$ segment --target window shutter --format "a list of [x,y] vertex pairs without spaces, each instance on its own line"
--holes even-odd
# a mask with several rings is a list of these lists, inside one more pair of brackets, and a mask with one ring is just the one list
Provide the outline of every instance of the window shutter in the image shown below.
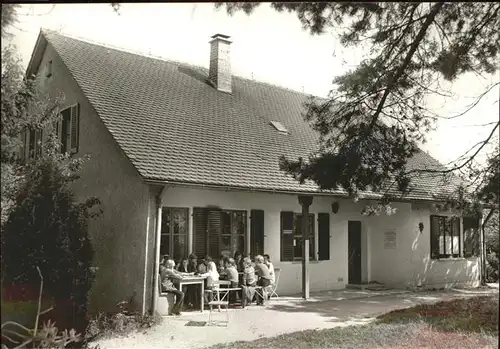
[[318,213],[318,260],[330,260],[330,238],[329,213]]
[[430,242],[431,254],[431,258],[438,258],[439,254],[439,217],[437,216],[431,216],[430,219]]
[[464,246],[463,250],[464,252],[464,257],[479,256],[480,248],[480,236],[479,232],[480,226],[480,222],[479,218],[470,216],[463,218]]
[[21,140],[21,146],[19,149],[19,151],[20,159],[24,161],[26,160],[27,139],[27,131],[25,127],[21,132],[20,134]]
[[253,256],[260,255],[264,254],[264,210],[251,210],[251,227],[250,231],[251,239],[250,254]]
[[70,137],[70,130],[71,112],[71,108],[66,108],[68,109],[63,110],[61,114],[62,116],[60,126],[60,133],[61,149],[61,153],[64,154],[69,151],[69,146],[68,142]]
[[222,223],[221,218],[221,209],[208,209],[208,243],[207,249],[210,256],[214,258],[218,258],[220,254],[220,244]]
[[[452,247],[452,251],[450,251],[454,258],[455,257],[459,257],[460,255],[460,247],[461,243],[460,234],[460,221],[458,217],[453,217],[451,220],[451,224],[452,244],[451,242]],[[458,250],[455,249],[453,243],[454,237],[458,237]]]
[[281,261],[293,261],[293,243],[294,239],[293,232],[293,212],[281,212]]
[[203,256],[207,254],[207,210],[204,208],[193,208],[193,240],[194,244],[193,248],[194,252],[197,256]]
[[70,140],[71,154],[77,153],[78,152],[79,140],[79,123],[80,105],[78,104],[75,106],[71,107],[70,133]]
[[35,156],[36,142],[35,131],[31,129],[29,129],[28,132],[29,133],[28,140],[28,158],[32,158]]
[[43,131],[41,130],[36,130],[35,133],[35,155],[36,157],[40,157],[42,154],[42,146],[43,142],[42,139],[43,135]]

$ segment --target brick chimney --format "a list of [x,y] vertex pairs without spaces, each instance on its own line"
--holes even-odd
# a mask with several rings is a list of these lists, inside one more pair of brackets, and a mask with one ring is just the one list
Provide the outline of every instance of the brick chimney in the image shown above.
[[211,44],[210,53],[209,80],[212,85],[220,91],[230,93],[232,92],[232,80],[230,56],[230,44],[233,42],[229,40],[230,36],[220,34],[216,34],[211,37],[210,46]]

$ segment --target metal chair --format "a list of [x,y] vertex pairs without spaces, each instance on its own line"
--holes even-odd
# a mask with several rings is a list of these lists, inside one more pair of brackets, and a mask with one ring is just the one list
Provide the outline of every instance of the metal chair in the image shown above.
[[273,297],[274,296],[277,298],[279,298],[279,296],[276,291],[278,287],[279,280],[281,269],[282,268],[276,268],[274,269],[275,277],[275,282],[270,287],[270,294],[269,298]]
[[207,325],[212,325],[212,314],[213,306],[217,306],[220,313],[220,310],[221,306],[225,307],[226,311],[226,328],[229,322],[229,302],[226,298],[225,300],[225,295],[223,295],[223,300],[220,299],[220,284],[218,283],[213,283],[213,288],[211,293],[213,298],[213,295],[215,292],[216,296],[216,300],[212,300],[208,302],[209,308],[209,319]]

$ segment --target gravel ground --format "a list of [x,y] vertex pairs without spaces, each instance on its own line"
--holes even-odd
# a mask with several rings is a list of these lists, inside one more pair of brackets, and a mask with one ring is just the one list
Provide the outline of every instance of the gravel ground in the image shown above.
[[[102,340],[93,344],[99,344],[101,348],[201,348],[221,343],[226,343],[241,340],[249,341],[264,337],[270,337],[292,332],[309,329],[320,329],[369,323],[377,316],[391,310],[409,307],[423,303],[433,303],[438,301],[489,293],[498,293],[498,289],[494,290],[483,290],[473,291],[443,291],[411,293],[346,291],[333,291],[317,295],[310,300],[306,301],[296,298],[284,298],[280,300],[273,300],[265,307],[251,306],[244,309],[229,309],[229,323],[216,326],[186,326],[190,321],[204,322],[208,320],[208,312],[187,312],[178,317],[165,317],[163,323],[146,331],[133,333],[125,337]],[[220,312],[215,312],[214,320],[225,320],[225,309]]]

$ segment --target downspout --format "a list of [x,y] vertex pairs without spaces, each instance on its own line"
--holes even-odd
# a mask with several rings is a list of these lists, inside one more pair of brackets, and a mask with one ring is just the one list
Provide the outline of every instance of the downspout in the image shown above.
[[485,229],[486,225],[492,216],[495,210],[496,209],[490,209],[489,213],[483,221],[481,225],[481,237],[482,241],[481,266],[481,285],[486,285],[486,252],[485,233]]
[[159,278],[160,251],[161,239],[161,230],[162,210],[163,194],[165,190],[166,186],[163,186],[160,191],[156,198],[156,224],[155,228],[156,233],[155,246],[155,254],[153,274],[153,287],[151,309],[151,314],[154,315],[157,310],[157,302],[159,295],[159,290],[158,286]]

